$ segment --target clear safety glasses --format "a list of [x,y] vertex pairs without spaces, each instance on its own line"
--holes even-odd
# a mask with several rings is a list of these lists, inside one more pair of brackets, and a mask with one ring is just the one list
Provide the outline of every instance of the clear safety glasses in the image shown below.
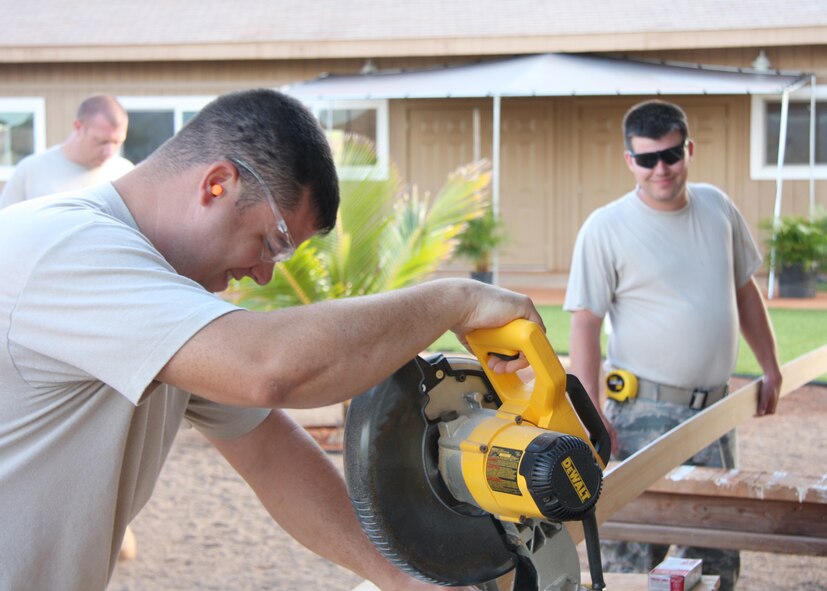
[[258,183],[264,192],[276,222],[274,227],[264,236],[261,257],[263,261],[275,263],[286,261],[295,253],[296,247],[283,216],[278,207],[274,197],[261,176],[248,164],[244,160],[234,157],[227,157],[230,161],[250,174]]

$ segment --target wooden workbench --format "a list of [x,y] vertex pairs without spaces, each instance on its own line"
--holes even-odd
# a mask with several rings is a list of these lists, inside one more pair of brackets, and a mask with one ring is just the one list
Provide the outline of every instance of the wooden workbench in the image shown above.
[[[648,574],[626,573],[604,573],[604,581],[606,585],[605,591],[647,591],[648,587]],[[716,591],[720,585],[720,578],[717,576],[703,575],[702,580],[690,591]],[[587,573],[582,573],[581,578],[581,585],[588,590],[590,583],[590,575]]]

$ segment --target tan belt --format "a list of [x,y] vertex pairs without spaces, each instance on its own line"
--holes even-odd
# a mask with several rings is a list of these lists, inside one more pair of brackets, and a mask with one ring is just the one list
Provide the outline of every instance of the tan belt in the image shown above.
[[637,397],[668,402],[679,405],[684,405],[695,410],[700,410],[722,399],[728,392],[728,383],[720,386],[707,389],[697,388],[682,388],[660,384],[638,377],[638,386]]

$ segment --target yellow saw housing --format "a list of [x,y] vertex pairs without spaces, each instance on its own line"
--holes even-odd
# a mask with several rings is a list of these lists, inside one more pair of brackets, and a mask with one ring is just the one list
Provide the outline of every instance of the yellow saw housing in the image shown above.
[[[502,520],[517,522],[530,518],[559,520],[579,519],[592,508],[598,497],[605,463],[590,439],[566,392],[570,381],[540,326],[527,320],[517,320],[501,328],[473,331],[466,339],[501,401],[497,409],[479,409],[453,431],[454,441],[446,436],[447,447],[455,447],[460,455],[461,479],[474,504]],[[513,357],[522,352],[534,372],[534,380],[527,384],[516,374],[497,374],[490,370],[487,363],[490,356]],[[465,491],[455,490],[454,494],[463,498]],[[448,470],[456,464],[445,463]]]
[[[454,586],[487,584],[510,572],[514,589],[568,591],[579,588],[580,568],[577,550],[562,521],[582,521],[594,590],[603,588],[595,507],[602,483],[602,470],[610,450],[609,434],[586,392],[574,376],[566,375],[540,326],[521,319],[499,329],[478,331],[467,336],[476,357],[418,356],[350,403],[346,421],[345,472],[350,499],[366,535],[389,561],[423,580]],[[511,356],[523,354],[535,373],[530,385],[515,374],[495,374],[486,367],[491,355]]]

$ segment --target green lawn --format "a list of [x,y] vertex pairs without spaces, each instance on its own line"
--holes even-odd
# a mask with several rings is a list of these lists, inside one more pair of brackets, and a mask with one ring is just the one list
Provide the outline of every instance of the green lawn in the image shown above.
[[[827,311],[813,310],[769,309],[776,336],[778,348],[782,364],[798,357],[827,343]],[[550,344],[559,355],[567,354],[569,347],[570,314],[562,310],[561,306],[537,306],[546,326]],[[735,374],[754,376],[760,375],[760,368],[751,351],[742,338]],[[451,352],[465,352],[464,348],[459,343],[452,333],[446,333],[429,348],[432,351]],[[818,377],[818,381],[827,381],[827,374]],[[604,335],[602,345],[605,354],[606,340]]]

